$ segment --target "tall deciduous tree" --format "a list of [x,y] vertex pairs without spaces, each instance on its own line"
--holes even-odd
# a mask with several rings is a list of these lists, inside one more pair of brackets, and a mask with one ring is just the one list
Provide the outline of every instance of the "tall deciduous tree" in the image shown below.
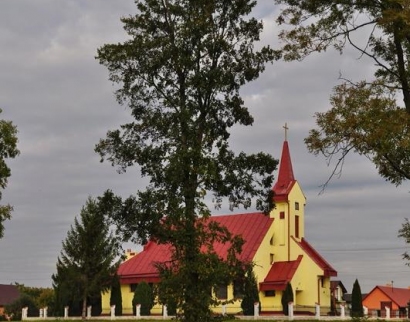
[[[206,203],[213,194],[214,203],[219,206],[224,198],[228,199],[231,207],[250,207],[254,198],[258,209],[268,213],[272,206],[271,189],[273,172],[278,162],[265,153],[249,155],[242,152],[237,155],[229,148],[230,128],[235,125],[251,125],[253,120],[239,93],[241,86],[258,78],[266,63],[273,60],[275,53],[268,47],[256,47],[263,24],[250,16],[256,1],[194,0],[136,0],[138,14],[121,19],[130,39],[122,43],[105,45],[99,49],[97,59],[109,69],[110,80],[121,85],[116,94],[119,103],[128,105],[135,120],[107,134],[107,138],[100,141],[95,150],[104,158],[123,170],[135,164],[139,164],[142,175],[151,178],[148,188],[123,201],[114,218],[126,238],[135,237],[136,241],[145,242],[150,238],[159,243],[169,243],[173,248],[172,262],[159,267],[169,287],[178,286],[171,292],[163,291],[162,299],[172,292],[182,306],[187,321],[204,321],[209,318],[209,307],[212,302],[211,289],[221,283],[218,279],[222,273],[227,277],[235,275],[230,267],[236,268],[241,265],[228,265],[236,260],[234,254],[240,250],[242,241],[215,223],[210,224],[205,219],[211,215]],[[213,249],[213,241],[232,244],[228,258],[218,258]]]
[[92,301],[93,298],[100,298],[101,292],[109,289],[113,278],[116,272],[119,253],[121,248],[117,240],[110,231],[109,226],[105,218],[104,213],[99,206],[99,202],[89,197],[87,201],[80,213],[80,220],[75,218],[74,224],[68,232],[66,238],[62,243],[62,250],[57,262],[57,273],[52,276],[53,282],[57,295],[60,295],[60,299],[68,301],[82,300],[82,318],[86,317],[87,300]]
[[[341,53],[346,46],[350,46],[357,50],[361,56],[365,56],[372,60],[376,67],[374,80],[349,80],[335,88],[331,101],[332,108],[328,112],[316,114],[318,128],[311,131],[306,143],[310,151],[316,154],[322,153],[329,159],[338,159],[331,177],[340,171],[346,155],[351,151],[356,152],[369,158],[376,166],[381,176],[397,185],[410,178],[410,160],[408,151],[410,150],[410,70],[409,66],[410,48],[410,6],[408,0],[309,0],[305,1],[287,0],[275,0],[284,7],[277,20],[279,24],[291,25],[278,35],[285,43],[278,53],[286,60],[299,60],[314,52],[321,52],[333,47]],[[403,104],[398,104],[398,98],[402,98]]]
[[[8,179],[11,175],[11,171],[9,167],[6,162],[7,159],[12,159],[19,155],[20,152],[17,148],[17,144],[18,140],[17,135],[17,127],[13,125],[11,121],[0,119],[0,189],[6,188],[8,181]],[[11,213],[13,209],[12,205],[6,204],[8,205],[0,205],[0,238],[4,237],[4,227],[3,222],[11,218]],[[0,191],[0,201],[2,197],[1,189]],[[0,114],[2,111],[0,108]]]

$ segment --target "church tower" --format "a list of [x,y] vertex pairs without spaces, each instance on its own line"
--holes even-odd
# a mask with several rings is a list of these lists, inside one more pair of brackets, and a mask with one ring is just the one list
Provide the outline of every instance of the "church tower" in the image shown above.
[[[291,238],[297,241],[301,241],[305,234],[304,219],[304,210],[306,203],[306,198],[301,188],[294,175],[288,141],[285,133],[285,140],[283,143],[282,151],[277,180],[273,188],[275,208],[271,212],[270,216],[274,219],[274,223],[275,229],[273,239],[273,245],[275,249],[275,261],[286,261],[295,260],[298,254],[292,254],[291,243]],[[285,131],[288,129],[285,124]]]

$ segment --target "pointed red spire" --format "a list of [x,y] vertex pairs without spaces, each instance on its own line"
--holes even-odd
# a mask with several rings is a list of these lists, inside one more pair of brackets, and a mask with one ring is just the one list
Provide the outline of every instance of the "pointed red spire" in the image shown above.
[[273,188],[274,194],[274,200],[276,201],[282,200],[287,199],[288,194],[295,181],[290,154],[289,147],[286,139],[283,144],[282,153],[280,162],[279,167],[278,178]]
[[283,145],[281,158],[278,176],[278,181],[277,181],[280,186],[288,186],[290,182],[295,180],[294,177],[292,165],[289,148],[288,143],[287,141],[284,141]]

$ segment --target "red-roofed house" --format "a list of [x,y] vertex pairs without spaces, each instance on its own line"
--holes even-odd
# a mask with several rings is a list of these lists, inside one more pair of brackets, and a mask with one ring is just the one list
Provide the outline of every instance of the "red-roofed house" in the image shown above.
[[[273,187],[275,207],[268,217],[260,213],[251,213],[214,216],[210,218],[225,226],[233,233],[242,236],[245,242],[241,256],[242,260],[253,261],[255,275],[258,281],[262,312],[282,312],[281,297],[287,283],[291,283],[294,293],[294,311],[314,311],[316,303],[320,304],[323,312],[329,312],[331,300],[330,278],[338,274],[332,267],[305,239],[304,214],[306,199],[297,181],[294,176],[288,143],[285,139],[283,146],[277,182]],[[154,263],[170,260],[170,248],[166,245],[159,245],[151,241],[135,256],[120,265],[118,272],[122,286],[123,313],[132,313],[131,303],[134,289],[137,283],[144,281],[151,283],[158,283],[160,279]],[[227,300],[236,300],[232,303],[227,306],[227,313],[237,313],[241,311],[240,300],[235,298],[233,286],[227,286],[226,292]],[[215,245],[215,249],[222,258],[226,256],[227,246],[221,245]],[[109,295],[105,294],[103,303],[107,302]],[[215,308],[216,312],[221,312],[221,308]],[[110,307],[105,305],[105,310]]]
[[16,285],[0,284],[0,316],[4,315],[4,310],[5,306],[10,304],[12,303],[20,297],[20,293]]
[[399,316],[404,318],[406,315],[406,309],[410,300],[410,289],[406,288],[400,288],[389,286],[375,286],[362,300],[363,306],[367,308],[369,316],[373,316],[386,317],[386,307],[390,308],[390,316],[393,317]]

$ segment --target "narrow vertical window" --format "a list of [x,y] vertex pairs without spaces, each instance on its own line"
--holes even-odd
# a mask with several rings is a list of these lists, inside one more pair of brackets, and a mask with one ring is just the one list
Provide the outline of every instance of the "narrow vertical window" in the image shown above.
[[280,212],[280,219],[285,219],[285,212],[281,211],[283,212]]
[[299,202],[295,202],[295,210],[299,210]]
[[299,238],[299,216],[295,216],[295,237],[298,238]]

